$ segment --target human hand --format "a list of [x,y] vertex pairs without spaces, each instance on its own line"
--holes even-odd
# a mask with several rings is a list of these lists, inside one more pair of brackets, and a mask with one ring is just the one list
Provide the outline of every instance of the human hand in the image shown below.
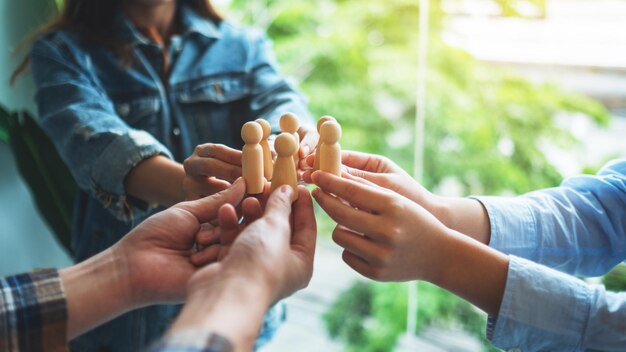
[[190,292],[201,289],[218,270],[222,275],[246,278],[268,289],[273,302],[285,297],[306,286],[311,277],[317,230],[311,197],[305,187],[299,187],[299,198],[293,204],[293,217],[290,197],[291,191],[286,185],[272,193],[267,201],[264,214],[259,216],[262,210],[259,200],[255,198],[247,198],[242,206],[245,218],[249,218],[242,224],[237,223],[238,216],[232,205],[224,205],[218,210],[222,244],[226,247],[222,262],[207,267],[192,277],[190,284]]
[[188,200],[195,200],[212,194],[228,188],[234,180],[242,176],[242,152],[220,144],[207,143],[198,145],[191,156],[184,161],[185,176],[183,180],[183,191]]
[[384,188],[375,185],[339,177],[328,173],[318,171],[311,175],[311,179],[319,188],[313,191],[313,195],[319,204],[338,224],[333,232],[333,240],[345,249],[341,258],[356,271],[369,278],[380,281],[403,281],[420,279],[430,281],[438,275],[438,269],[442,267],[441,260],[445,260],[443,249],[449,236],[449,230],[431,214],[419,205],[405,197]]
[[188,279],[198,269],[190,260],[196,235],[204,224],[216,220],[221,206],[227,204],[233,206],[240,203],[245,193],[245,185],[243,180],[239,180],[228,189],[205,198],[193,201],[182,202],[147,219],[135,228],[112,247],[111,251],[120,262],[119,269],[127,272],[119,276],[128,278],[127,286],[131,288],[130,293],[133,301],[141,305],[169,302],[179,302],[183,300]]

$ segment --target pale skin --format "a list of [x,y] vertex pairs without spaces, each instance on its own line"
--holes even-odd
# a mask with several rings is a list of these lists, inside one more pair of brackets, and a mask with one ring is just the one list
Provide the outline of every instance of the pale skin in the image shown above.
[[[125,180],[125,189],[128,194],[151,204],[159,204],[165,206],[171,206],[181,201],[198,199],[228,188],[234,180],[241,176],[241,151],[221,145],[208,143],[198,146],[192,155],[181,164],[162,155],[153,156],[142,161],[130,171]],[[176,0],[127,0],[122,2],[122,8],[124,12],[134,24],[140,27],[155,27],[161,36],[167,41],[176,31],[175,24]],[[306,126],[302,126],[298,131],[301,139],[300,154],[301,158],[307,157],[317,144],[318,136],[316,131]]]
[[[206,331],[219,334],[229,339],[237,351],[250,350],[260,329],[264,313],[271,304],[306,286],[311,278],[316,236],[316,227],[311,198],[305,188],[301,187],[298,201],[291,203],[291,187],[282,187],[270,195],[263,213],[258,199],[248,198],[242,206],[246,222],[241,226],[237,221],[239,217],[234,210],[244,196],[244,185],[240,180],[227,190],[204,199],[181,203],[146,220],[111,248],[77,265],[61,270],[60,275],[66,295],[68,310],[68,340],[73,338],[127,311],[152,304],[186,302],[185,307],[167,334],[172,334],[189,329]],[[191,250],[196,235],[202,224],[213,221],[221,224],[215,228],[224,238],[225,251],[221,262],[199,267],[216,258],[202,258],[202,251],[194,254]]]
[[[352,152],[343,152],[343,162],[347,167],[342,178],[328,173],[318,171],[305,173],[305,181],[310,181],[319,187],[312,194],[319,204],[338,224],[333,233],[333,240],[344,248],[343,259],[349,266],[366,277],[380,281],[426,280],[456,294],[492,315],[497,315],[501,303],[508,271],[508,257],[486,246],[489,240],[489,220],[486,212],[478,201],[456,198],[438,197],[427,191],[396,165],[384,157]],[[310,157],[308,161],[311,166],[314,161]]]

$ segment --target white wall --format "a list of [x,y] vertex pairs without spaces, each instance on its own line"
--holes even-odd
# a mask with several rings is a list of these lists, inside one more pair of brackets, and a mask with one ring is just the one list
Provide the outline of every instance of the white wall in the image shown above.
[[[31,198],[30,192],[20,178],[9,146],[0,141],[0,276],[32,270],[34,268],[67,266],[72,262],[63,251],[38,213]],[[11,87],[8,82],[11,73],[18,63],[18,57],[12,54],[13,50],[27,34],[31,32],[48,19],[54,8],[53,0],[2,0],[0,4],[0,104],[11,109],[27,109],[35,113],[33,98],[33,84],[30,75],[22,76],[15,86]],[[25,54],[27,50],[20,53]]]

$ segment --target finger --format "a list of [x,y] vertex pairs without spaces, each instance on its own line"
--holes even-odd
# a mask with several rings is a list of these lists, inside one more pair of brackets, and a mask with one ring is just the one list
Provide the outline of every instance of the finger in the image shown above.
[[299,196],[293,206],[294,218],[294,223],[293,236],[291,240],[292,246],[300,247],[304,253],[306,253],[312,259],[314,254],[317,235],[317,226],[311,197],[307,189],[302,186],[298,186]]
[[221,245],[213,245],[206,248],[201,251],[195,253],[190,256],[190,261],[193,265],[198,266],[203,266],[210,263],[217,261],[220,250]]
[[[371,178],[376,179],[373,181],[365,177],[361,177],[356,174],[351,174],[347,171],[342,172],[342,177],[365,185],[371,187],[379,189],[385,191],[383,190],[387,189],[382,186],[382,177],[379,179],[375,174],[371,174],[375,176]],[[357,170],[358,172],[363,173],[367,173],[360,170]],[[351,170],[355,170],[357,169],[345,168]]]
[[355,231],[367,234],[375,239],[379,238],[377,229],[380,222],[379,216],[368,213],[362,210],[356,209],[348,205],[343,203],[338,199],[319,189],[315,189],[312,194],[320,206],[334,221]]
[[312,181],[324,191],[335,195],[347,201],[352,205],[361,209],[369,210],[378,213],[385,211],[385,204],[387,204],[390,196],[389,192],[362,184],[354,181],[342,178],[326,172],[321,172],[317,171],[311,175]]
[[290,234],[289,227],[289,223],[291,215],[292,205],[292,200],[291,196],[293,191],[290,186],[284,185],[272,192],[267,202],[265,209],[265,213],[263,217],[268,223],[269,226],[277,232]]
[[354,270],[360,274],[368,278],[372,278],[374,273],[374,269],[371,265],[361,258],[347,250],[342,251],[342,260],[349,266]]
[[260,202],[257,198],[251,197],[247,197],[242,203],[242,210],[244,222],[244,225],[248,225],[261,217],[262,217],[263,213]]
[[383,250],[382,248],[369,238],[354,232],[342,226],[337,226],[332,233],[332,237],[333,241],[343,248],[363,259],[365,261],[372,264],[380,264],[382,263],[380,255]]
[[239,225],[237,212],[233,206],[229,204],[226,204],[219,208],[218,217],[219,222],[220,242],[223,245],[229,245],[233,243],[236,238],[238,234],[240,229]]
[[214,229],[206,230],[201,230],[196,236],[196,243],[199,245],[204,246],[208,246],[219,243],[220,241],[220,235],[219,228],[212,228]]
[[306,158],[310,153],[314,151],[314,150],[317,145],[319,138],[319,136],[317,132],[313,130],[303,128],[302,130],[304,134],[301,138],[299,154],[301,158]]
[[199,176],[192,176],[186,175],[184,182],[183,187],[186,194],[187,200],[193,200],[211,195],[226,189],[231,186],[230,182],[213,177]]
[[192,176],[203,176],[208,177],[212,176],[226,180],[230,182],[241,176],[242,172],[241,166],[231,164],[215,158],[188,158],[183,164],[186,174]]
[[216,144],[208,143],[206,144],[198,145],[195,150],[195,154],[201,157],[210,158],[215,158],[230,164],[238,166],[242,166],[242,151],[228,147],[222,144]]
[[245,184],[242,179],[239,179],[229,188],[223,191],[201,199],[193,201],[182,202],[174,206],[186,210],[195,216],[199,223],[207,223],[217,218],[218,209],[224,204],[228,204],[235,205],[240,203],[245,193]]

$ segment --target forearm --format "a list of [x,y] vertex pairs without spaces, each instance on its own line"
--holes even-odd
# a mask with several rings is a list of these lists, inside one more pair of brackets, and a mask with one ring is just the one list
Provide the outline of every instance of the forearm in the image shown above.
[[133,168],[127,176],[125,182],[125,186],[127,193],[137,198],[150,203],[156,203],[168,207],[177,203],[185,200],[182,186],[185,173],[183,166],[179,163],[161,155],[157,155],[149,158],[143,161]]
[[433,279],[429,281],[463,298],[491,315],[498,315],[506,283],[509,260],[507,256],[490,248],[455,231],[450,231],[444,235],[441,244],[441,254],[437,256],[442,261],[437,265],[439,269]]
[[435,199],[428,210],[440,220],[445,225],[449,228],[471,237],[484,244],[489,244],[490,238],[490,226],[489,215],[483,206],[478,200],[466,198],[452,197],[441,197],[435,196]]
[[[226,338],[233,346],[236,351],[250,351],[260,330],[264,315],[270,304],[271,304],[269,290],[262,285],[257,285],[254,280],[250,280],[238,277],[224,277],[225,275],[219,275],[222,276],[211,281],[202,292],[191,293],[183,310],[167,334],[167,338],[188,331],[200,331],[213,333]],[[199,341],[189,341],[190,343]]]
[[67,301],[68,320],[67,333],[68,341],[134,308],[131,298],[132,296],[128,279],[123,273],[127,272],[120,260],[116,258],[112,250],[108,249],[103,252],[83,262],[59,271],[59,275],[62,281]]

